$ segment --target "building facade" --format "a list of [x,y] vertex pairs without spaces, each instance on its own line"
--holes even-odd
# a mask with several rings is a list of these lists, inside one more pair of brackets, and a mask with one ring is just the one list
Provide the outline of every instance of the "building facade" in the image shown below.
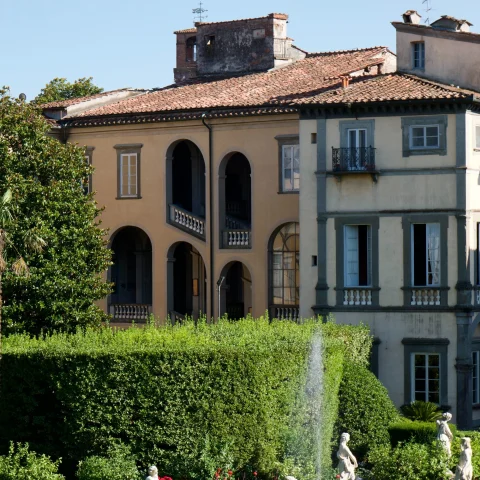
[[[301,274],[300,316],[333,313],[338,323],[367,324],[375,337],[372,366],[398,406],[416,400],[431,401],[451,408],[457,422],[463,428],[480,425],[479,369],[480,327],[478,232],[480,223],[480,112],[477,93],[480,87],[473,70],[477,67],[466,58],[480,58],[478,35],[464,31],[468,22],[445,17],[429,26],[419,25],[417,12],[406,12],[403,23],[394,23],[397,33],[398,72],[370,78],[346,79],[334,89],[301,100],[300,140],[301,162],[300,223],[302,229],[300,270]],[[453,51],[463,53],[456,59],[461,65],[444,61]],[[455,86],[450,85],[454,68],[462,73],[456,79]],[[316,136],[316,145],[311,142],[312,134]]]
[[266,17],[228,22],[197,24],[195,28],[175,32],[177,39],[176,84],[164,88],[144,91],[126,89],[93,97],[43,105],[45,116],[58,120],[56,133],[61,140],[76,143],[86,148],[86,160],[96,168],[87,188],[96,192],[95,200],[103,207],[102,224],[110,230],[109,244],[115,255],[107,278],[114,283],[114,292],[101,304],[113,317],[113,323],[143,321],[152,313],[159,319],[225,315],[235,319],[251,314],[257,317],[268,311],[271,316],[298,320],[300,299],[300,230],[298,212],[300,161],[298,108],[290,106],[292,99],[335,83],[340,75],[351,74],[357,76],[376,74],[395,69],[395,56],[384,47],[350,51],[309,54],[294,46],[286,34],[287,14],[271,14]]

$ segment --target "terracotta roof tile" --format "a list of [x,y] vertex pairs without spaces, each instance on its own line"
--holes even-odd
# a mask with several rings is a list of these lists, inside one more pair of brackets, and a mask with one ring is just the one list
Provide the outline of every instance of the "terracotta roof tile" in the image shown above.
[[331,85],[335,85],[340,75],[361,71],[370,66],[381,64],[384,60],[382,55],[388,50],[384,47],[375,47],[368,49],[315,55],[285,67],[266,72],[219,80],[204,80],[197,83],[179,87],[173,87],[151,92],[86,111],[77,117],[134,114],[156,112],[168,112],[220,108],[233,108],[256,107],[282,104],[286,105],[299,95],[308,94]]
[[272,18],[286,20],[289,18],[287,14],[283,13],[272,13],[270,14],[265,16],[248,18],[231,20],[224,21],[210,22],[195,22],[195,26],[199,26],[217,24],[228,23],[241,22],[261,19]]
[[198,30],[194,27],[186,29],[180,30],[178,30],[173,32],[174,34],[191,33],[196,33],[197,31]]
[[479,94],[473,91],[461,89],[427,80],[411,75],[399,73],[388,74],[366,77],[361,77],[357,79],[353,79],[348,87],[344,88],[337,84],[336,88],[329,88],[312,95],[299,96],[291,103],[297,105],[314,105],[356,103],[381,102],[420,100],[459,99],[466,99]]
[[129,90],[129,88],[120,89],[109,91],[103,92],[93,95],[84,97],[80,97],[71,99],[56,101],[43,104],[40,105],[42,109],[46,109],[63,108],[81,103],[85,101],[88,101],[99,98],[116,93],[124,91]]

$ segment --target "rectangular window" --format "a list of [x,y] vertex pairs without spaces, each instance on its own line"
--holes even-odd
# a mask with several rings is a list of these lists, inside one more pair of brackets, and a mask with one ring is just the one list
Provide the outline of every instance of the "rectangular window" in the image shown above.
[[138,189],[137,160],[137,153],[129,153],[127,154],[121,154],[120,159],[120,197],[136,197]]
[[411,377],[412,381],[412,385],[411,389],[412,395],[411,401],[419,400],[432,402],[438,404],[440,403],[440,354],[436,353],[412,353],[412,373]]
[[424,126],[410,126],[410,149],[426,149],[439,148],[440,142],[439,125],[426,125]]
[[300,173],[300,150],[299,145],[282,145],[282,191],[299,191]]
[[344,271],[345,287],[372,286],[372,237],[370,225],[345,225],[344,236],[345,241],[344,252]]
[[475,148],[479,150],[480,150],[480,125],[477,125],[475,128]]
[[472,387],[472,398],[473,404],[480,404],[480,386],[479,382],[480,378],[480,351],[473,351],[472,354],[472,361],[473,367],[472,378],[473,382]]
[[[83,191],[85,195],[88,195],[90,192],[91,175],[89,175],[83,179],[82,183]],[[90,164],[90,155],[85,155],[85,162],[88,167]]]
[[427,224],[412,224],[412,281],[413,286],[440,286],[440,223],[429,223]]
[[425,43],[423,42],[417,42],[412,44],[413,46],[413,68],[418,69],[424,69],[425,67]]
[[366,147],[367,139],[366,141],[367,135],[367,129],[348,129],[348,148],[353,148]]

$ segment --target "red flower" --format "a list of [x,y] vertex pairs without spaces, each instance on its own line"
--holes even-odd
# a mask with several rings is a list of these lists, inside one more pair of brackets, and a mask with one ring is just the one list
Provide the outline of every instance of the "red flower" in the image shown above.
[[335,478],[340,478],[340,476],[338,473]]
[[230,470],[228,470],[228,475],[231,476],[232,476],[233,472]]
[[253,474],[256,478],[257,475],[257,472],[255,471],[254,470]]
[[215,477],[218,478],[219,478],[220,475],[218,471],[215,473]]

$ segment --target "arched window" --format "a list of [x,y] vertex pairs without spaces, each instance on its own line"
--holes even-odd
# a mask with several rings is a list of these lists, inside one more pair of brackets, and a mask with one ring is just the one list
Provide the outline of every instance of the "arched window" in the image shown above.
[[[299,223],[293,222],[284,225],[278,230],[273,235],[270,242],[270,300],[272,315],[276,317],[291,316],[298,315],[298,308],[292,313],[289,308],[282,309],[278,307],[298,307],[299,303],[299,290],[300,286],[299,263],[300,237],[300,230]],[[288,314],[284,313],[288,310]]]

